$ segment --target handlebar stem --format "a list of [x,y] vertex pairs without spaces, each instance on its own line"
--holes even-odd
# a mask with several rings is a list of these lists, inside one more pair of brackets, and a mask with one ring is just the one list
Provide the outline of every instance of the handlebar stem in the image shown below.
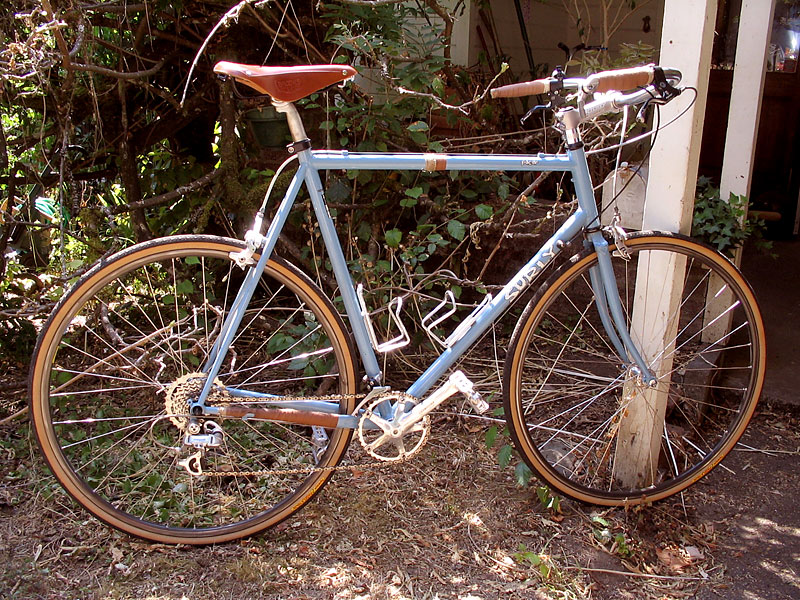
[[579,111],[573,107],[567,107],[557,112],[556,117],[559,122],[562,123],[565,129],[565,138],[568,145],[572,146],[581,142],[581,138],[579,128],[582,119]]

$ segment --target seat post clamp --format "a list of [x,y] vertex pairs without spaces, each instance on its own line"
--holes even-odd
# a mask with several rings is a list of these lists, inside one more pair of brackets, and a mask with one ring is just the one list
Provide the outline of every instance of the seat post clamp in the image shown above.
[[311,139],[306,138],[287,145],[287,149],[288,153],[292,155],[311,148]]

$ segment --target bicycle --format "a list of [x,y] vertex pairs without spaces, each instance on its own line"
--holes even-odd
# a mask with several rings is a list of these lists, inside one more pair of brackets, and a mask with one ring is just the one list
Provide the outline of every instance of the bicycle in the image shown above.
[[[601,228],[579,126],[594,117],[630,106],[670,101],[679,91],[680,72],[652,66],[598,73],[587,78],[554,77],[492,89],[494,98],[541,94],[574,101],[555,112],[566,143],[566,153],[522,155],[406,153],[364,153],[312,149],[293,102],[355,75],[348,66],[262,67],[219,62],[215,71],[272,96],[274,106],[287,117],[293,140],[288,149],[298,168],[264,235],[266,197],[244,241],[204,235],[167,237],[135,245],[98,263],[62,298],[43,328],[33,356],[29,380],[32,423],[47,464],[68,493],[100,520],[129,534],[159,542],[202,544],[228,541],[257,533],[284,520],[313,498],[338,468],[353,434],[376,463],[400,462],[416,454],[426,442],[432,410],[460,392],[479,413],[488,407],[467,376],[450,368],[514,302],[527,298],[508,347],[502,384],[505,419],[520,458],[545,482],[567,497],[603,505],[628,505],[656,501],[686,489],[713,468],[737,442],[753,412],[764,380],[764,327],[753,292],[733,263],[709,247],[677,234],[656,232],[626,234],[617,227]],[[579,207],[494,298],[489,294],[442,343],[443,351],[406,391],[392,391],[384,382],[376,353],[398,349],[404,335],[380,344],[359,289],[355,287],[326,204],[319,172],[327,169],[557,171],[571,174]],[[304,182],[318,222],[350,328],[332,302],[304,273],[273,253],[278,235]],[[626,447],[640,434],[626,420],[638,409],[661,411],[638,473],[624,473]],[[449,299],[425,318],[429,332],[449,314]],[[389,311],[399,316],[399,301]]]

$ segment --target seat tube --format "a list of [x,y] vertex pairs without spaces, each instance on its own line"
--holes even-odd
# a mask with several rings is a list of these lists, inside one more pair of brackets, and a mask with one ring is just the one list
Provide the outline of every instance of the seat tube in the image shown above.
[[[325,203],[323,187],[318,172],[313,166],[309,166],[306,175],[306,183],[323,240],[329,257],[358,350],[362,360],[366,376],[375,383],[380,383],[382,376],[375,352],[372,346],[361,312],[358,300],[343,251],[332,219]],[[308,150],[300,155],[301,163],[306,164]]]
[[[310,147],[300,151],[298,158],[302,167],[306,167],[305,180],[323,240],[325,244],[353,334],[367,377],[372,381],[381,382],[381,371],[360,312],[358,300],[341,246],[331,217],[325,203],[323,187],[318,172],[310,162]],[[308,142],[302,121],[293,103],[274,101],[273,104],[277,111],[285,114],[294,142]]]

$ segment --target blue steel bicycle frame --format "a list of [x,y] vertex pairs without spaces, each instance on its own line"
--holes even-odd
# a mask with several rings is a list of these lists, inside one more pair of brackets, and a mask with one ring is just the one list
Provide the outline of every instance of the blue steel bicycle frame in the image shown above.
[[[250,268],[204,368],[209,377],[200,397],[200,404],[206,398],[218,373],[227,350],[303,183],[307,187],[366,375],[373,381],[381,382],[382,374],[361,313],[357,296],[334,224],[327,208],[319,170],[413,170],[554,171],[571,173],[579,207],[490,302],[484,305],[465,334],[442,353],[406,392],[420,399],[454,363],[535,280],[539,274],[559,253],[563,246],[585,229],[589,228],[588,238],[598,253],[598,265],[590,274],[598,310],[604,327],[623,364],[637,366],[646,383],[655,379],[629,336],[611,264],[608,244],[599,230],[599,218],[584,150],[579,148],[563,154],[509,155],[355,153],[346,151],[304,150],[299,153],[299,167],[267,231],[257,264]],[[284,403],[279,405],[315,411],[336,412],[336,404],[321,402],[302,402],[295,405]],[[275,396],[228,388],[231,396],[280,400]],[[354,426],[355,420],[344,416],[339,420],[342,426]]]

